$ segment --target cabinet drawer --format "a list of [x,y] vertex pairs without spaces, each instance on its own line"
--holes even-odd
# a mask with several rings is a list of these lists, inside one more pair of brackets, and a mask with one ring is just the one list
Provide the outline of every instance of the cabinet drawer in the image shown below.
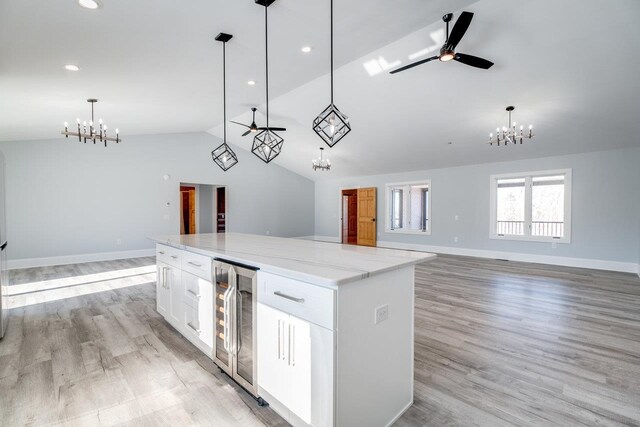
[[258,276],[259,289],[258,294],[258,301],[292,315],[332,330],[334,329],[334,318],[335,294],[333,290],[259,271]]
[[193,253],[187,251],[183,251],[181,260],[182,270],[189,272],[208,281],[212,281],[212,259],[206,256]]
[[175,248],[164,245],[157,244],[156,247],[156,258],[158,262],[163,262],[179,269],[181,268],[181,256],[183,251]]

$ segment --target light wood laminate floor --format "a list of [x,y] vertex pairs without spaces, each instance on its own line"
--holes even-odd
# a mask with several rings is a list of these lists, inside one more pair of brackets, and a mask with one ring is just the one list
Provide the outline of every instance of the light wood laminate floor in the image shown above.
[[[636,275],[459,257],[444,256],[416,268],[415,403],[395,425],[401,426],[488,425],[640,425],[640,280]],[[262,408],[216,368],[214,364],[167,324],[155,311],[155,272],[153,258],[136,259],[12,271],[12,310],[7,338],[0,341],[0,425],[137,425],[216,425],[287,425],[270,408]],[[392,363],[379,369],[392,369]]]

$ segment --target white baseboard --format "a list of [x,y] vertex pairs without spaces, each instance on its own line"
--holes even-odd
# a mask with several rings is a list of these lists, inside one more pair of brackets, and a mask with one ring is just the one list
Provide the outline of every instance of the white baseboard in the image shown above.
[[594,259],[579,258],[555,256],[485,250],[427,245],[412,244],[383,241],[378,241],[378,247],[383,247],[395,249],[402,249],[445,254],[466,256],[524,262],[544,264],[573,267],[633,273],[637,272],[637,265],[633,263]]
[[144,257],[151,256],[155,256],[155,248],[149,249],[124,251],[84,254],[53,257],[8,260],[8,270],[48,266],[63,265],[91,262]]
[[[377,247],[408,250],[454,255],[468,256],[482,258],[496,259],[563,266],[594,269],[632,273],[637,273],[640,278],[640,265],[633,263],[594,259],[541,255],[500,251],[484,250],[454,247],[414,244],[385,241],[378,241]],[[340,242],[339,237],[325,236],[313,236],[313,240],[338,243]]]
[[341,242],[339,237],[323,236],[315,235],[311,235],[313,236],[303,236],[297,237],[295,238],[306,240],[310,240],[326,242],[335,243],[339,243]]

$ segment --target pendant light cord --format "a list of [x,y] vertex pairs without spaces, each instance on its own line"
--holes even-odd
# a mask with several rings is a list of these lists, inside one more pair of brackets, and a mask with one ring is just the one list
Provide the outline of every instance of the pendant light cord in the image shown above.
[[223,44],[223,120],[224,124],[223,129],[223,135],[224,143],[226,143],[226,123],[227,125],[226,117],[226,41]]
[[330,0],[330,34],[331,44],[330,48],[331,76],[331,103],[333,106],[334,100],[334,36],[333,31],[334,33],[333,24],[333,0]]
[[266,115],[267,131],[269,128],[269,76],[268,53],[268,7],[266,2],[265,4],[265,49],[266,81]]

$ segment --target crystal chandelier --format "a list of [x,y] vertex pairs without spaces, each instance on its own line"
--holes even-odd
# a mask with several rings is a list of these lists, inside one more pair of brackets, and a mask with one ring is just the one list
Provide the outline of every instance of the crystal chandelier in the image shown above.
[[82,128],[81,126],[81,122],[79,118],[77,118],[77,132],[71,131],[69,129],[68,123],[64,121],[64,130],[60,133],[67,138],[70,136],[78,137],[78,141],[86,143],[88,139],[96,145],[96,141],[104,142],[105,148],[108,141],[119,143],[121,140],[119,137],[119,130],[115,128],[115,137],[108,136],[107,131],[107,127],[103,120],[99,119],[98,127],[96,129],[94,122],[94,105],[99,100],[92,98],[86,100],[91,104],[91,119],[87,126],[87,121],[82,122]]
[[268,7],[276,0],[255,0],[256,4],[264,6],[265,14],[265,75],[266,97],[266,127],[257,134],[254,138],[252,146],[252,152],[263,161],[267,164],[280,154],[284,141],[269,125],[269,72],[268,61]]
[[222,42],[223,46],[223,130],[223,143],[212,151],[212,160],[224,171],[226,171],[238,163],[238,159],[235,153],[227,143],[226,140],[226,123],[227,125],[226,116],[226,44],[233,36],[229,34],[221,33],[215,37],[216,41]]
[[500,146],[501,142],[505,146],[511,143],[515,144],[519,143],[522,144],[524,139],[530,139],[535,136],[532,132],[533,126],[531,125],[528,126],[528,132],[524,130],[524,126],[521,125],[518,131],[517,124],[514,120],[512,123],[512,113],[515,108],[514,106],[507,106],[506,110],[509,116],[507,126],[502,128],[496,128],[496,132],[495,139],[493,133],[489,133],[489,139],[488,144],[493,145],[494,143]]
[[331,166],[330,160],[329,159],[325,159],[323,158],[323,154],[324,148],[320,146],[320,157],[317,159],[313,159],[312,162],[312,167],[314,171],[320,170],[322,171],[326,171],[330,170]]
[[330,76],[331,82],[331,102],[329,106],[325,108],[313,122],[313,129],[328,146],[332,147],[351,131],[351,127],[349,122],[349,118],[341,112],[334,104],[334,79],[333,32],[333,0],[330,1],[330,12],[331,16],[330,21],[330,33],[331,45],[330,49],[331,63],[331,72]]

